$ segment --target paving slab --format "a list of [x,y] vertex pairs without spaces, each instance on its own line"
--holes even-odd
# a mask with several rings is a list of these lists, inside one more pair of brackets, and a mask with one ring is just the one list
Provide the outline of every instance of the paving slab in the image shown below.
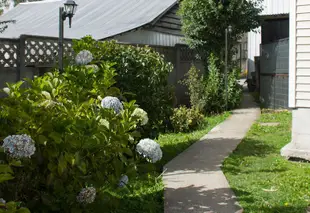
[[240,109],[234,110],[231,116],[225,121],[216,127],[200,140],[179,155],[165,166],[166,171],[163,176],[165,187],[165,192],[164,196],[165,202],[165,213],[240,213],[243,211],[238,203],[234,193],[231,189],[225,176],[221,170],[221,166],[224,160],[237,146],[245,136],[247,132],[260,114],[260,110],[253,100],[249,93],[245,92],[243,101]]

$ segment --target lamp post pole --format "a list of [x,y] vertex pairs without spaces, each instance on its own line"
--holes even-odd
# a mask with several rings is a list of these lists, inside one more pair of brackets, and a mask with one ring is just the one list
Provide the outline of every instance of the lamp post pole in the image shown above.
[[228,44],[228,36],[230,32],[231,34],[232,30],[232,26],[228,26],[225,30],[225,107],[227,112],[228,108],[228,47],[229,49]]
[[63,72],[63,46],[64,30],[64,22],[63,17],[64,11],[64,7],[60,7],[59,10],[59,42],[58,40],[59,51],[58,55],[59,59],[59,71],[62,72]]
[[58,59],[59,71],[62,72],[63,72],[63,57],[64,53],[63,49],[64,31],[64,22],[68,16],[69,20],[69,28],[71,28],[72,17],[73,17],[76,11],[78,5],[76,4],[74,0],[67,0],[65,4],[64,2],[64,7],[60,7],[59,10],[59,30],[58,47],[59,51],[58,53],[59,61]]
[[225,31],[225,106],[227,112],[228,109],[228,28],[226,28]]

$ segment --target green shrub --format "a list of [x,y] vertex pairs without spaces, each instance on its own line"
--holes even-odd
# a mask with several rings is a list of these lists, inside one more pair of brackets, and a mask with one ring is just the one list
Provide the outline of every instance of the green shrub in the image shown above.
[[[193,66],[186,75],[187,77],[184,81],[180,82],[188,87],[191,105],[191,107],[205,114],[219,113],[225,111],[226,107],[226,101],[225,82],[224,75],[221,71],[218,60],[215,56],[211,54],[209,58],[208,71],[205,75],[201,74],[199,70]],[[227,109],[233,109],[240,105],[242,94],[242,87],[238,83],[239,69],[235,69],[228,74],[227,85],[228,90]]]
[[239,106],[241,103],[243,91],[242,87],[238,82],[239,77],[241,70],[237,68],[235,69],[234,69],[229,73],[228,80],[228,107],[229,109],[233,109]]
[[[137,171],[137,165],[147,163],[136,151],[137,141],[142,138],[136,129],[146,119],[142,119],[138,116],[145,113],[134,113],[137,108],[135,101],[120,103],[115,96],[121,96],[119,89],[114,87],[116,74],[114,67],[115,63],[103,62],[97,66],[71,65],[65,68],[64,73],[55,72],[46,74],[33,80],[27,80],[29,87],[22,87],[23,82],[8,85],[4,90],[9,96],[1,100],[0,141],[5,141],[0,145],[4,146],[8,135],[18,135],[27,134],[33,141],[36,150],[27,158],[17,159],[9,153],[10,149],[0,149],[0,181],[10,177],[7,182],[0,183],[0,198],[7,200],[19,201],[33,212],[43,213],[48,212],[100,212],[110,200],[109,195],[104,192],[108,189],[114,189],[125,186],[129,178],[134,178]],[[159,147],[153,145],[158,153],[157,160],[161,157]],[[4,166],[10,164],[11,171]],[[14,145],[13,150],[17,149]]]
[[138,105],[147,112],[150,119],[149,126],[143,127],[146,133],[153,129],[159,130],[163,128],[166,120],[172,114],[173,98],[174,96],[172,88],[168,84],[168,74],[173,71],[173,66],[165,61],[162,55],[148,47],[137,47],[126,45],[118,44],[114,41],[106,41],[104,42],[96,41],[90,37],[86,37],[78,41],[74,41],[74,49],[76,53],[84,49],[91,51],[94,57],[94,60],[98,62],[105,61],[117,62],[113,67],[115,68],[118,75],[116,77],[116,86],[123,92],[125,97],[129,99],[135,99]]
[[184,107],[186,106],[182,106],[174,109],[174,112],[172,116],[171,117],[172,126],[173,126],[175,132],[187,132],[193,130],[198,127],[203,122],[204,118],[204,116],[196,109],[191,109]]
[[208,71],[206,78],[205,85],[206,85],[205,92],[205,107],[204,109],[206,113],[219,113],[224,111],[225,109],[225,93],[224,78],[220,71],[220,70],[217,64],[218,59],[213,55],[211,54],[209,58],[209,62]]
[[192,108],[196,109],[201,112],[203,112],[205,107],[206,102],[205,97],[205,82],[204,77],[196,67],[192,65],[192,66],[189,71],[185,75],[186,78],[180,83],[188,87],[188,94],[190,98],[190,103]]

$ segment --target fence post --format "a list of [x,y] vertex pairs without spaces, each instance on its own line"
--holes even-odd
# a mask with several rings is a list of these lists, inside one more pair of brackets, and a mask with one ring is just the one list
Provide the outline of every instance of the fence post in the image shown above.
[[18,59],[19,63],[18,64],[19,70],[17,70],[17,81],[19,81],[25,77],[25,46],[26,37],[25,35],[21,35],[19,41],[18,55]]

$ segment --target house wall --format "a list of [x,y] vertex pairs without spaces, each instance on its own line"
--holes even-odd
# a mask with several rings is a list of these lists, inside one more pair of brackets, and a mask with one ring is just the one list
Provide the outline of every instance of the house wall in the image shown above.
[[290,107],[303,107],[310,108],[310,9],[309,0],[298,0],[293,8],[295,9],[295,15],[291,16],[292,20],[291,21],[292,25],[291,32],[291,47],[295,53],[291,55],[291,72],[292,76],[291,81],[291,94]]
[[[247,68],[249,73],[254,72],[255,70],[254,59],[256,56],[260,56],[261,33],[261,28],[259,28],[254,31],[256,32],[249,32],[248,35],[248,68]],[[288,14],[290,10],[290,0],[263,0],[262,2],[263,10],[261,14],[261,16],[267,16],[284,14]]]
[[185,44],[183,39],[184,37],[181,31],[182,24],[179,16],[177,15],[178,5],[176,5],[173,7],[162,16],[157,19],[151,24],[143,28],[138,30],[122,34],[114,37],[117,41],[125,43],[142,44],[146,45],[163,46],[173,47],[177,44]]
[[182,26],[180,18],[177,14],[177,12],[179,5],[175,5],[175,6],[163,16],[159,18],[154,25],[151,30],[154,31],[170,34],[174,35],[183,36],[181,29]]
[[177,44],[181,44],[185,43],[182,36],[175,35],[159,32],[147,30],[138,30],[136,31],[130,32],[120,35],[114,37],[113,39],[118,40],[116,41],[124,43],[141,44],[147,45],[162,46],[168,46],[172,47],[176,45]]
[[310,160],[310,134],[309,130],[310,122],[310,52],[310,7],[309,0],[291,0],[290,23],[290,59],[289,82],[289,105],[292,109],[293,118],[292,127],[292,142],[282,148],[281,152],[282,156],[289,158],[292,157]]

